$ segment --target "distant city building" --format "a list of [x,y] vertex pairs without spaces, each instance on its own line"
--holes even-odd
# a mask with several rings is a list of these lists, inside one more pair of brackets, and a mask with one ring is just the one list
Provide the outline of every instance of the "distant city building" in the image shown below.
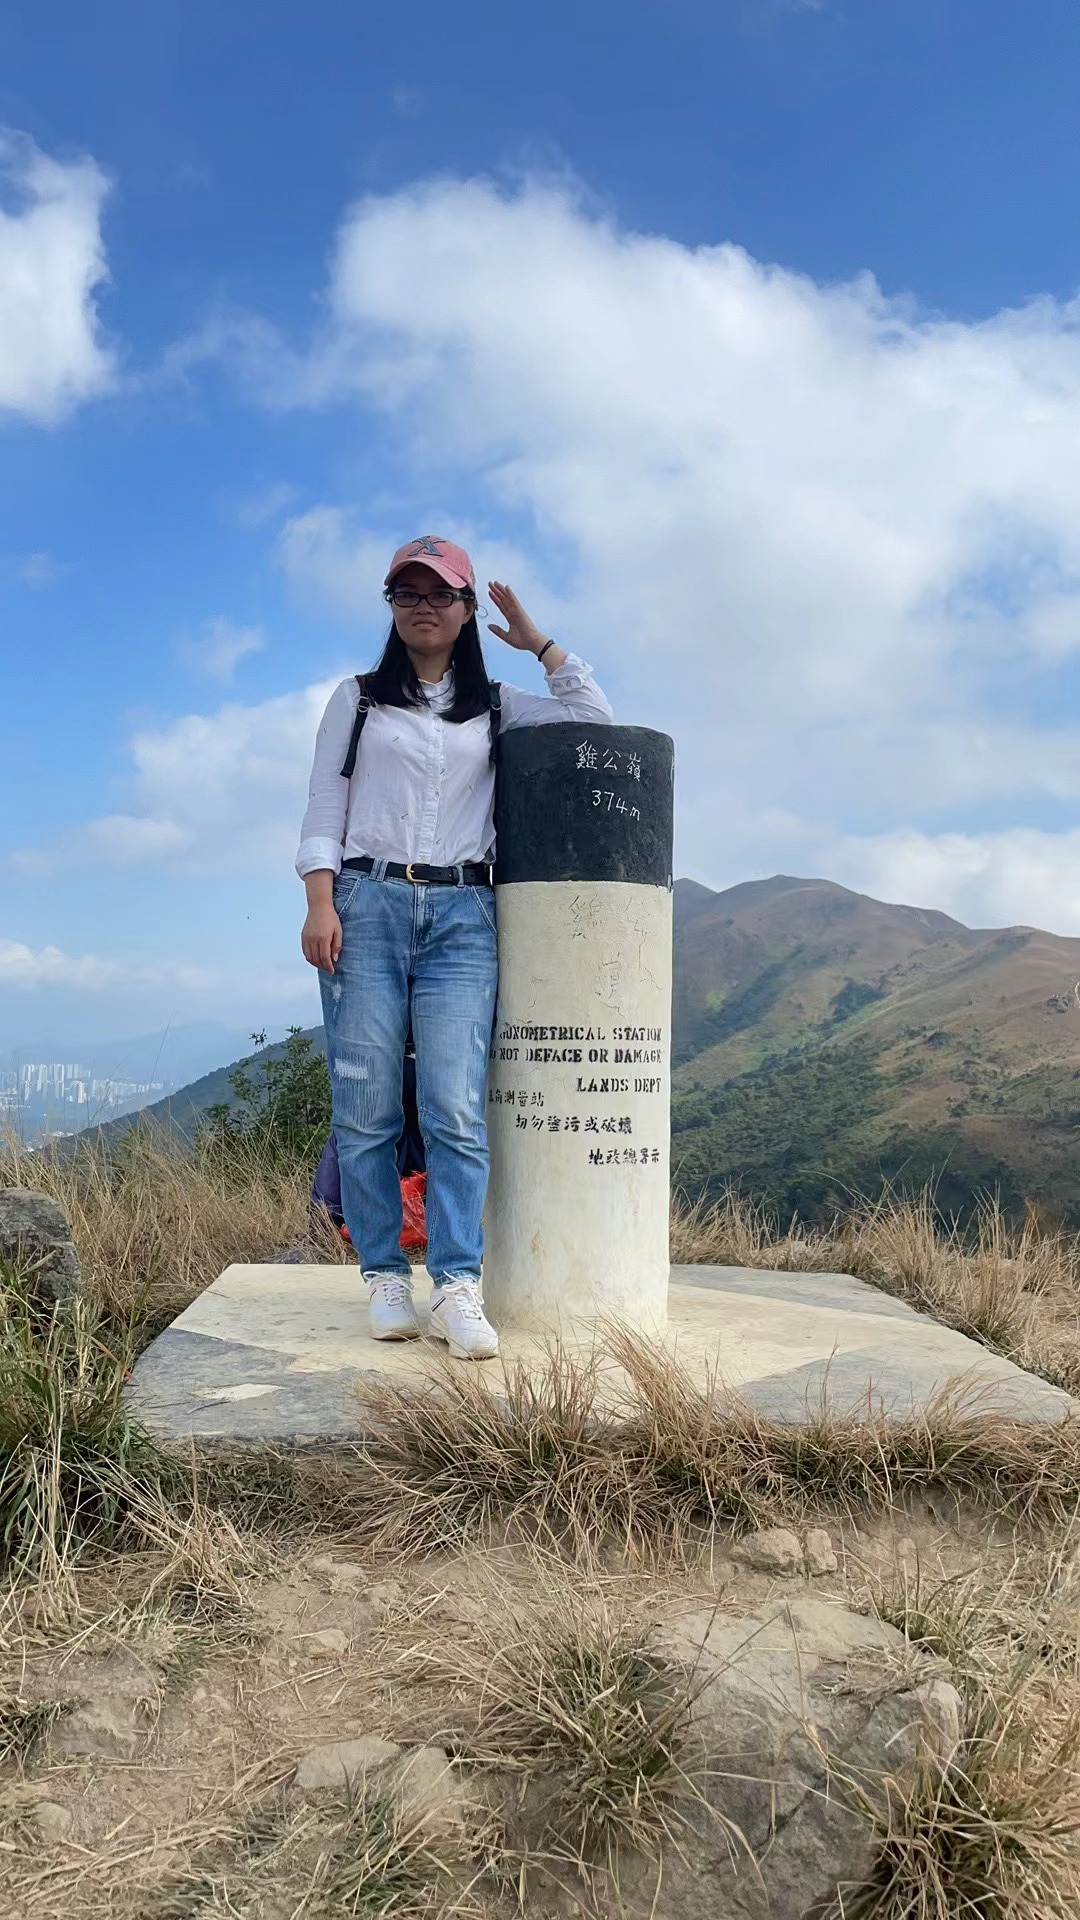
[[0,1122],[16,1128],[27,1139],[70,1132],[131,1112],[172,1090],[170,1084],[102,1077],[78,1061],[72,1062],[23,1062],[0,1070]]

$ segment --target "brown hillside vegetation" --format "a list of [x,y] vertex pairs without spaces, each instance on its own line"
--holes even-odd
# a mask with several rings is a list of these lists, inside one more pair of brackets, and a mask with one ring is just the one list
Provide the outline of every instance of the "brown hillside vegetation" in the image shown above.
[[873,1056],[886,1096],[863,1130],[860,1144],[870,1147],[899,1132],[923,1134],[946,1128],[962,1148],[1016,1169],[1025,1192],[1062,1213],[1079,1199],[1073,1162],[1080,1123],[1080,941],[1025,928],[973,931],[937,912],[881,903],[825,881],[776,878],[714,893],[689,881],[676,886],[676,1093],[720,1087],[768,1060],[808,1045],[860,1045]]

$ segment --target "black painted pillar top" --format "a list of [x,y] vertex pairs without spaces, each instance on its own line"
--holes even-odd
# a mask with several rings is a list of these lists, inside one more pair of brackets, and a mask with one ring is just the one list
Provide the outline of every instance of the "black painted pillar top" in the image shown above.
[[671,888],[672,880],[674,746],[670,737],[650,729],[574,722],[560,722],[509,729],[500,735],[495,807],[497,884],[532,881],[614,881]]

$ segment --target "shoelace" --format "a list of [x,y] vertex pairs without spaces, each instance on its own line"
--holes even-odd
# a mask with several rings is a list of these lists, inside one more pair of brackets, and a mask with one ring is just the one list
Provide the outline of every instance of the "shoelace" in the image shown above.
[[388,1305],[395,1307],[403,1307],[412,1305],[412,1288],[406,1281],[387,1281],[376,1283],[375,1290],[379,1291]]
[[484,1319],[482,1305],[473,1287],[466,1283],[460,1283],[455,1286],[445,1287],[441,1290],[447,1300],[453,1300],[462,1318],[479,1322]]

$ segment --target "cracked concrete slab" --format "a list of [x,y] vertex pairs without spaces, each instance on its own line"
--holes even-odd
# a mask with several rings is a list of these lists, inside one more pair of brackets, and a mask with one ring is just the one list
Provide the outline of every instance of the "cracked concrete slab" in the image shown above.
[[[897,1415],[928,1403],[953,1383],[980,1408],[1037,1421],[1080,1412],[1080,1401],[852,1276],[714,1267],[674,1267],[672,1271],[666,1344],[692,1375],[704,1381],[710,1374],[778,1417],[798,1422],[826,1402],[836,1411],[886,1410]],[[450,1365],[444,1346],[430,1339],[391,1344],[370,1339],[363,1286],[356,1268],[337,1265],[239,1265],[228,1268],[140,1357],[129,1390],[130,1402],[150,1427],[166,1438],[301,1446],[360,1440],[374,1429],[365,1409],[365,1389],[377,1378],[424,1384]],[[547,1354],[545,1340],[518,1333],[504,1337],[501,1361],[540,1366]],[[594,1336],[584,1328],[564,1330],[564,1343],[587,1352]],[[496,1393],[503,1379],[497,1360],[477,1369]],[[430,1284],[420,1270],[413,1276],[423,1321]]]

